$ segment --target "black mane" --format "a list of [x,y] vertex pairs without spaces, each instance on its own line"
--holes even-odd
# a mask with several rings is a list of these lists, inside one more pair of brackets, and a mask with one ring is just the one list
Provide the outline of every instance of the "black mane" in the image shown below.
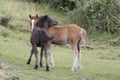
[[58,22],[47,15],[43,16],[41,16],[38,20],[36,24],[36,26],[42,28],[46,28],[50,27],[54,25],[58,25]]
[[44,24],[47,19],[48,15],[44,15],[46,16],[41,16],[41,19],[40,17],[36,24],[37,27],[44,28]]

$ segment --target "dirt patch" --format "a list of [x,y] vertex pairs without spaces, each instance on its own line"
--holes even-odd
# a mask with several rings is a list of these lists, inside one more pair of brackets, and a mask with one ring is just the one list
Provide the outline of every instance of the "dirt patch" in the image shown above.
[[3,70],[12,69],[21,69],[21,67],[8,63],[4,62],[0,62],[0,69],[5,69]]
[[16,74],[16,73],[4,70],[0,70],[0,80],[19,80],[20,79]]
[[[10,64],[5,62],[0,62],[0,80],[2,80],[11,78],[15,78],[17,77],[13,77],[17,75],[14,70],[13,72],[13,69],[16,69],[21,68],[15,65]],[[14,79],[17,80],[19,79]]]

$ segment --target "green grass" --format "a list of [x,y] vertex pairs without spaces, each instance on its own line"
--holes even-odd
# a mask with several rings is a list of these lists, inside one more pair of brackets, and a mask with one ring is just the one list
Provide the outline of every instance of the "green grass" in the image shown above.
[[34,55],[32,59],[31,65],[27,65],[26,63],[29,56],[29,53],[31,48],[28,44],[24,44],[21,40],[12,39],[8,38],[0,37],[0,42],[1,40],[0,47],[0,62],[3,62],[10,65],[8,68],[4,69],[4,67],[0,65],[1,66],[0,71],[4,73],[3,70],[4,70],[9,73],[10,72],[14,74],[14,75],[9,74],[9,77],[5,78],[6,79],[16,76],[15,77],[21,78],[19,79],[24,80],[82,80],[82,78],[84,78],[88,80],[119,80],[120,76],[120,55],[119,46],[113,47],[109,47],[109,46],[101,48],[98,47],[100,46],[93,46],[98,49],[89,50],[83,49],[82,50],[82,57],[81,61],[83,68],[83,70],[79,72],[74,72],[70,71],[72,66],[72,53],[71,48],[62,47],[58,46],[52,46],[52,48],[54,55],[55,63],[55,67],[51,69],[50,68],[50,72],[46,72],[45,69],[45,58],[44,61],[44,67],[42,68],[39,67],[37,71],[33,69],[34,65]]
[[[31,65],[27,65],[26,63],[30,54],[31,46],[29,40],[30,34],[29,30],[30,28],[28,15],[31,14],[35,15],[36,14],[42,15],[47,14],[51,16],[60,22],[60,24],[64,24],[67,23],[67,16],[65,16],[65,13],[60,13],[48,8],[48,6],[34,5],[36,4],[30,3],[24,2],[24,3],[18,0],[0,0],[0,16],[11,16],[12,18],[9,23],[8,26],[4,26],[0,25],[0,80],[119,80],[120,78],[120,46],[108,46],[103,42],[113,38],[115,36],[113,36],[106,34],[99,34],[89,35],[89,40],[93,39],[96,41],[90,44],[91,47],[93,47],[93,50],[81,49],[82,51],[82,56],[81,61],[83,68],[80,72],[72,72],[71,69],[73,61],[72,52],[71,47],[64,47],[52,45],[52,50],[55,62],[55,67],[50,69],[50,73],[45,71],[45,58],[43,62],[44,63],[44,67],[42,68],[39,67],[37,71],[33,69],[35,60],[34,55],[31,62]],[[40,53],[40,48],[39,51]]]

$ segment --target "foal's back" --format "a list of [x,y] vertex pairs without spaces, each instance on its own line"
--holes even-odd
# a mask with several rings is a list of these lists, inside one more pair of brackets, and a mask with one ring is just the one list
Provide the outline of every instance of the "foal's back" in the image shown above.
[[68,24],[70,25],[58,26],[60,25],[55,25],[48,28],[48,34],[54,36],[54,40],[52,42],[55,44],[63,45],[68,43],[75,42],[77,42],[75,41],[80,39],[80,27],[74,24]]

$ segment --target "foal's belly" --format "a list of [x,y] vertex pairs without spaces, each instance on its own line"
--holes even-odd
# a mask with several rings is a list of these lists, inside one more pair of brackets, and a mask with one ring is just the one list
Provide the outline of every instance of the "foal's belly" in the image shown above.
[[63,45],[68,44],[69,43],[67,39],[65,40],[54,40],[53,39],[52,44]]

